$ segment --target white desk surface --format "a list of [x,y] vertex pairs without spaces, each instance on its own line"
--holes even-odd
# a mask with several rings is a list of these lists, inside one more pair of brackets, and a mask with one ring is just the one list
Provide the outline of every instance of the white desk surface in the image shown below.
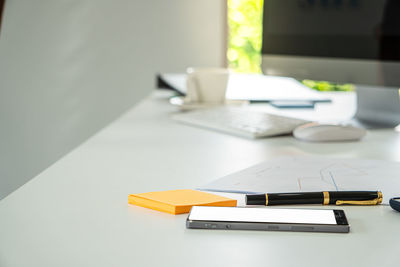
[[167,92],[157,92],[26,184],[0,202],[0,267],[19,266],[40,267],[53,266],[285,266],[399,266],[397,254],[400,249],[398,229],[400,215],[387,206],[357,207],[353,206],[343,207],[351,225],[351,232],[346,234],[211,230],[189,230],[185,228],[186,215],[171,215],[127,204],[128,194],[180,188],[194,188],[212,180],[262,161],[282,155],[326,155],[338,157],[379,159],[400,161],[400,134],[391,130],[372,130],[362,142],[339,143],[304,143],[289,136],[257,140],[250,140],[178,124],[168,118],[176,109],[167,103]]

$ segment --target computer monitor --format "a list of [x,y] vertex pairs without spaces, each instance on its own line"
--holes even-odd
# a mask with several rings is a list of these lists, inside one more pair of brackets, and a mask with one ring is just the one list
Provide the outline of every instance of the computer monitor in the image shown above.
[[289,76],[300,80],[305,79],[323,80],[340,83],[352,83],[356,85],[358,106],[355,118],[359,121],[369,126],[395,126],[400,124],[400,103],[399,99],[400,73],[400,0],[264,0],[262,60],[262,69],[264,74],[272,75]]

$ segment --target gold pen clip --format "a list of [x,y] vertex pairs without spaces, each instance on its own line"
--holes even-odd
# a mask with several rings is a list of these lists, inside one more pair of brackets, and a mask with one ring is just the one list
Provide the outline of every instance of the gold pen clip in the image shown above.
[[344,200],[337,200],[335,204],[338,205],[372,205],[376,205],[382,203],[383,197],[382,193],[380,192],[378,192],[378,198],[370,200],[355,201],[349,200],[348,201]]

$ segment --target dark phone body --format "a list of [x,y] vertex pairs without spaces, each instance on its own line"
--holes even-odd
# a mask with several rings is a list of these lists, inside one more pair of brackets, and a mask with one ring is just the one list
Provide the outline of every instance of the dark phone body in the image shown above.
[[[331,210],[335,216],[336,224],[300,223],[272,222],[244,221],[224,220],[226,221],[216,220],[208,220],[204,219],[200,220],[192,219],[190,213],[186,222],[186,227],[193,229],[214,229],[237,230],[253,230],[276,231],[317,232],[346,233],[348,233],[350,228],[347,219],[343,210]],[[193,207],[196,208],[220,208],[218,207]],[[231,209],[241,209],[239,208],[228,208]],[[268,212],[268,208],[264,211]],[[290,212],[290,208],[286,210]]]

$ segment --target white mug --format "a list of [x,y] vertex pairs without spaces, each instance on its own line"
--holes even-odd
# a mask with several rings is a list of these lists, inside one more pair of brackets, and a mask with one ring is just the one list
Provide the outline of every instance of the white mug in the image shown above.
[[187,73],[187,80],[186,84],[187,86],[186,97],[189,102],[206,103],[225,103],[225,96],[228,83],[229,74],[229,70],[224,68],[188,68]]

